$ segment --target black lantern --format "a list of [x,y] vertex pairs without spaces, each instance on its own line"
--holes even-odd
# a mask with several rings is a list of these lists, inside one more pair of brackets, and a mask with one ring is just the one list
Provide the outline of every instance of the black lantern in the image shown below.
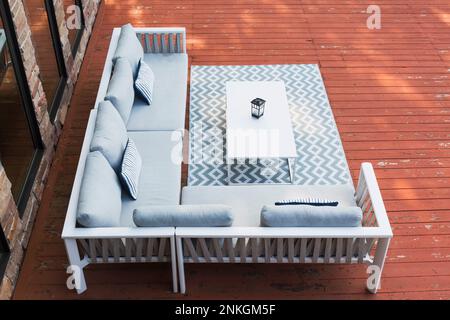
[[266,101],[264,99],[258,98],[256,98],[251,101],[251,112],[252,116],[259,119],[264,114],[264,110]]

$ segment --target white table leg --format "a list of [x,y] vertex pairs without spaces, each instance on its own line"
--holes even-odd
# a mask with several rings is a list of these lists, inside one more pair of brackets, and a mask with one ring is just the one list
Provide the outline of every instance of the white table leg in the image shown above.
[[288,158],[288,162],[289,172],[290,176],[291,184],[294,184],[295,168],[295,158]]

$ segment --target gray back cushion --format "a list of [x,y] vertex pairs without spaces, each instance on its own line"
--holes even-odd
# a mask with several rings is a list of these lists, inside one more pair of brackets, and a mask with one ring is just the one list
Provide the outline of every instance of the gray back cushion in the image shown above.
[[219,204],[210,204],[208,205],[160,205],[148,206],[135,209],[133,215],[134,222],[137,226],[144,227],[230,227],[233,221],[233,216],[231,207]]
[[77,222],[84,227],[115,227],[120,225],[121,203],[121,187],[118,177],[105,158],[100,152],[90,152],[87,157],[83,176],[80,191],[77,210]]
[[92,139],[90,147],[90,151],[100,151],[108,161],[112,168],[118,173],[120,170],[124,152],[128,141],[128,135],[124,124],[118,112],[112,104],[108,101],[99,102],[93,138]]
[[121,32],[119,37],[117,47],[113,59],[114,64],[118,58],[126,58],[130,63],[132,70],[133,74],[133,78],[136,79],[138,73],[140,60],[143,58],[144,54],[143,48],[141,44],[137,38],[136,34],[131,24],[127,24],[121,27]]
[[329,207],[320,207],[305,205],[288,205],[284,206],[266,205],[261,209],[261,226],[266,227],[356,227],[361,226],[362,212],[360,208],[356,206]]
[[105,99],[111,102],[117,110],[121,116],[125,124],[127,124],[131,111],[134,101],[135,94],[134,89],[134,83],[132,71],[130,64],[128,60],[124,58],[120,58],[116,60],[116,61],[112,75],[109,83],[108,88]]

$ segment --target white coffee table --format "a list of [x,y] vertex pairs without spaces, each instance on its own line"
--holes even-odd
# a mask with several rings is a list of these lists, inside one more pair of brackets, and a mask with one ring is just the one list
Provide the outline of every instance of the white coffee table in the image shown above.
[[[227,106],[226,111],[227,164],[229,185],[231,182],[231,165],[235,160],[284,158],[288,160],[291,184],[294,182],[294,173],[293,166],[297,153],[284,83],[280,81],[228,81],[226,85]],[[251,100],[258,97],[266,100],[264,115],[258,119],[251,116]]]

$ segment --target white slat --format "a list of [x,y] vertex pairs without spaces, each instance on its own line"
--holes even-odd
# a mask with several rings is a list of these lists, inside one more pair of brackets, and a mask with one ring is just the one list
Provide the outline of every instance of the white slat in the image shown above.
[[270,262],[270,240],[269,238],[265,238],[264,241],[264,251],[265,261],[266,263]]
[[160,53],[160,50],[158,44],[158,36],[157,34],[153,34],[152,36],[153,40],[153,53]]
[[95,263],[97,260],[96,252],[96,248],[95,239],[89,239],[89,253],[91,260],[91,261]]
[[168,41],[169,49],[169,53],[174,53],[174,46],[173,39],[173,35],[172,33],[168,33]]
[[240,262],[242,263],[246,262],[246,250],[246,238],[239,238],[240,243],[239,250],[240,258]]
[[353,238],[349,238],[347,239],[346,250],[346,261],[347,263],[351,263],[351,261],[353,254]]
[[197,253],[194,247],[191,239],[189,238],[184,238],[184,240],[185,242],[192,259],[196,262],[200,261],[199,260],[197,254]]
[[158,259],[161,260],[162,260],[165,254],[166,242],[167,239],[166,238],[162,238],[161,237],[160,242],[158,253]]
[[216,255],[218,259],[219,262],[223,262],[223,258],[222,249],[220,246],[219,240],[217,238],[213,238],[212,241],[215,249]]
[[102,244],[102,252],[103,262],[108,262],[109,255],[108,248],[108,239],[103,239],[101,240]]
[[152,259],[153,255],[153,250],[155,239],[151,238],[149,240],[148,238],[147,245],[146,256],[146,260],[149,261]]
[[131,256],[133,244],[133,239],[129,238],[126,238],[125,241],[125,260],[128,262],[132,261],[131,260]]
[[152,52],[150,42],[151,44],[150,35],[151,34],[145,34],[144,41],[145,45],[145,49],[146,53],[150,53]]
[[136,259],[139,261],[141,261],[142,255],[143,243],[143,239],[136,239]]
[[313,258],[313,263],[317,263],[320,254],[321,244],[321,238],[316,238],[314,241]]
[[300,249],[300,263],[304,263],[305,261],[307,246],[307,240],[306,238],[302,238],[301,240]]
[[308,238],[308,241],[306,249],[306,256],[308,257],[313,255],[315,240],[310,238],[309,240]]
[[277,238],[277,262],[280,263],[283,261],[284,252],[283,243],[283,239],[281,238]]
[[233,245],[233,242],[231,238],[226,238],[225,241],[227,247],[228,253],[229,259],[230,257],[230,262],[234,263],[235,261],[235,253]]
[[181,35],[182,34],[178,33],[176,35],[176,41],[177,53],[182,53]]
[[251,238],[251,244],[252,260],[255,264],[257,261],[257,259],[259,255],[258,240],[257,238]]
[[84,253],[85,254],[89,256],[90,254],[89,246],[86,240],[82,239],[78,239],[78,241],[82,248]]
[[165,39],[166,39],[166,35],[167,34],[163,33],[161,34],[160,35],[160,41],[161,47],[160,45],[161,53],[167,53],[167,49]]
[[112,239],[113,245],[114,260],[115,262],[119,262],[120,260],[120,245],[122,244],[122,240],[120,239]]
[[365,255],[366,249],[366,243],[364,238],[360,238],[357,240],[358,250],[358,261],[359,263],[363,263]]
[[329,263],[330,258],[331,254],[332,242],[333,239],[331,238],[327,238],[326,241],[325,251],[324,255],[324,259],[325,263]]
[[295,250],[294,244],[294,240],[293,238],[289,238],[288,241],[288,259],[289,263],[293,263],[294,262]]
[[336,255],[336,262],[338,263],[342,262],[341,261],[343,250],[343,239],[341,238],[337,238]]
[[208,248],[206,244],[206,242],[204,238],[203,238],[198,239],[198,240],[200,244],[201,249],[203,253],[203,257],[205,258],[207,262],[211,262],[211,256]]

